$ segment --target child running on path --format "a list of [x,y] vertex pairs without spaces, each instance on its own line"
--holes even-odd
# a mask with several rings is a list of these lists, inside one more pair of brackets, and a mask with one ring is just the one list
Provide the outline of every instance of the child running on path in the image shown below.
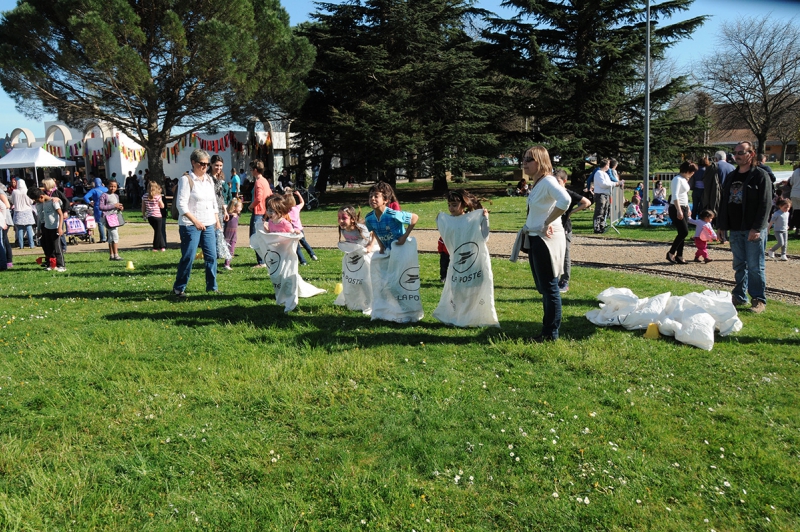
[[696,230],[694,239],[697,251],[694,260],[696,262],[701,262],[701,258],[706,263],[713,261],[708,255],[708,242],[717,240],[717,235],[713,229],[712,224],[715,214],[712,210],[707,209],[702,211],[697,219],[688,219],[689,223],[696,226]]

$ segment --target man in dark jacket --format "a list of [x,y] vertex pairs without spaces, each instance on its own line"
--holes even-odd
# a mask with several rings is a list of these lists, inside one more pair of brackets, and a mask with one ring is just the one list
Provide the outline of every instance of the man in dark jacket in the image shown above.
[[751,300],[751,312],[760,313],[765,310],[766,302],[765,246],[771,202],[772,185],[766,172],[758,167],[755,150],[750,142],[742,142],[735,147],[734,156],[738,166],[735,172],[730,173],[722,184],[720,206],[718,219],[720,229],[729,231],[729,237],[733,258],[733,268],[735,272],[735,286],[732,292],[733,304],[740,306],[746,305],[748,293]]

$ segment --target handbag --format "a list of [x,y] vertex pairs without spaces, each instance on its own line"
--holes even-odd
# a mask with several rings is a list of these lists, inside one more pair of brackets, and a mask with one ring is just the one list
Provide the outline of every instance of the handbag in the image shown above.
[[119,213],[109,214],[105,214],[105,219],[106,225],[110,228],[115,228],[123,226],[125,222],[123,215],[120,211]]

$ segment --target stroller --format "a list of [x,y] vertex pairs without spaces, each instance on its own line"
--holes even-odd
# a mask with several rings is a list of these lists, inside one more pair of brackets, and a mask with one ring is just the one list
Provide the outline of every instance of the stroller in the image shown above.
[[75,245],[79,241],[95,243],[94,232],[94,228],[96,224],[93,216],[89,214],[89,205],[77,203],[72,205],[69,211],[69,217],[65,219],[66,231],[69,245]]

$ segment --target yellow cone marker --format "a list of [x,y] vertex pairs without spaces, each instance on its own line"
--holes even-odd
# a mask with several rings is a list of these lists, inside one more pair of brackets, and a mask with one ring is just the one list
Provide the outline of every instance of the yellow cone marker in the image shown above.
[[130,261],[127,261],[126,269],[130,270],[134,270],[135,269],[132,261],[128,260]]
[[334,290],[334,294],[337,295],[341,293],[343,291],[343,287],[342,283],[337,283]]
[[659,332],[657,324],[653,323],[650,323],[643,337],[647,339],[657,339],[661,336]]

